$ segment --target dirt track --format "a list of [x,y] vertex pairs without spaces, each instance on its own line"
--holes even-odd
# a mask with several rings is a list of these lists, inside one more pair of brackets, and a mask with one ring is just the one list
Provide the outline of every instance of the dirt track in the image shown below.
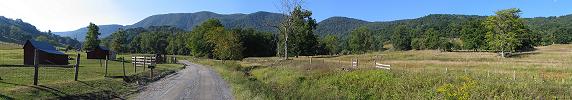
[[184,69],[172,75],[170,75],[158,81],[152,83],[145,87],[145,89],[141,92],[133,99],[144,100],[232,100],[233,98],[229,87],[226,83],[217,73],[206,67],[201,65],[191,63],[190,61],[179,61],[179,62],[186,65]]

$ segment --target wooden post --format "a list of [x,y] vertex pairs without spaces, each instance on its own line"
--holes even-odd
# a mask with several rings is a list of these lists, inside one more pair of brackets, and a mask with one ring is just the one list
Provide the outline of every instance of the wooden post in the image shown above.
[[445,71],[445,73],[448,73],[448,68],[446,68]]
[[74,80],[77,81],[78,81],[78,76],[80,61],[80,54],[78,53],[76,58],[75,71],[75,75]]
[[105,76],[109,75],[108,74],[108,57],[106,54],[105,59]]
[[100,67],[103,67],[101,59],[98,59],[100,64]]
[[34,49],[34,83],[32,84],[37,85],[38,83],[38,72],[39,68],[38,70],[39,66],[38,51],[37,49]]
[[147,58],[145,55],[143,58],[143,69],[145,72],[146,67],[145,69],[146,66]]
[[310,55],[310,64],[312,64],[312,57]]
[[137,73],[137,57],[136,56],[132,56],[133,62],[132,60],[133,64],[133,65],[135,73]]
[[123,70],[124,78],[126,78],[126,74],[125,65],[125,61],[124,57],[120,58],[122,59],[122,66]]
[[155,68],[150,68],[151,73],[150,71],[151,75],[150,78],[153,79],[153,69]]
[[516,71],[513,71],[513,80],[516,80]]

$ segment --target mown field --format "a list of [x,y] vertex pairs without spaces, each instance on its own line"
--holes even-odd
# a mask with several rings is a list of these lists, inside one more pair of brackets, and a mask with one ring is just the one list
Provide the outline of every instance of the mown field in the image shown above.
[[[178,64],[159,64],[155,70],[156,77],[152,78],[149,77],[149,70],[147,67],[144,71],[142,67],[137,67],[137,72],[134,71],[134,67],[128,62],[124,63],[128,78],[123,79],[123,70],[122,63],[118,61],[109,61],[108,72],[108,77],[105,77],[105,68],[100,66],[99,60],[86,59],[86,53],[81,53],[81,60],[79,70],[79,81],[74,81],[74,68],[52,67],[39,67],[39,85],[35,86],[33,84],[34,67],[16,66],[13,65],[22,65],[23,61],[23,49],[17,45],[12,46],[14,47],[0,47],[6,49],[0,49],[0,79],[0,99],[85,99],[98,99],[121,98],[127,98],[138,90],[140,86],[157,79],[162,76],[172,73],[183,68],[183,66]],[[75,58],[76,52],[65,52],[70,55],[70,57]],[[119,55],[119,57],[129,57],[132,55]],[[75,60],[70,60],[70,65],[75,64]]]
[[[241,61],[217,61],[202,59],[194,60],[196,62],[212,66],[231,85],[234,95],[237,99],[358,99],[572,99],[572,49],[572,45],[553,45],[549,46],[537,47],[538,50],[517,55],[511,58],[500,58],[495,53],[479,52],[450,52],[428,51],[388,51],[356,55],[313,57],[310,63],[310,57],[301,57],[286,61],[280,61],[277,57],[259,58],[248,58]],[[341,68],[350,66],[351,59],[359,59],[359,67],[352,71],[345,71]],[[392,65],[391,70],[377,69],[373,67],[375,62]]]

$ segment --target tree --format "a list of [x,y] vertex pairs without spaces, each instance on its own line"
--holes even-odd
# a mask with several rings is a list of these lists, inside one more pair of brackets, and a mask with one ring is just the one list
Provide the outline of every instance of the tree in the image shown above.
[[362,53],[368,50],[374,49],[372,48],[373,40],[372,36],[373,34],[367,27],[363,26],[352,31],[350,34],[349,41],[349,45],[348,43],[351,52],[354,53]]
[[191,52],[190,51],[186,45],[185,43],[187,42],[186,39],[187,38],[180,38],[183,37],[189,37],[185,35],[187,34],[182,32],[177,32],[177,33],[168,37],[169,44],[166,49],[168,54],[179,55],[187,55]]
[[394,31],[392,36],[391,41],[393,45],[393,47],[397,50],[410,50],[411,48],[411,38],[408,36],[409,34],[406,29],[405,26],[397,26]]
[[224,28],[224,27],[220,22],[218,19],[208,19],[208,20],[202,23],[201,25],[197,26],[190,32],[187,46],[191,51],[191,55],[198,57],[204,57],[213,58],[212,52],[214,47],[213,43],[206,40],[210,38],[207,37],[211,34],[215,34],[214,32],[210,32],[218,28]]
[[87,26],[88,30],[85,41],[84,40],[83,46],[84,50],[91,50],[95,48],[100,45],[100,40],[98,38],[99,34],[100,35],[98,26],[92,23],[90,23],[88,27]]
[[301,6],[296,6],[286,19],[286,22],[282,22],[280,30],[281,35],[282,35],[279,42],[281,42],[279,47],[282,49],[285,49],[285,51],[279,51],[279,54],[283,53],[284,55],[289,53],[295,56],[301,56],[313,55],[317,54],[318,43],[317,36],[313,33],[316,28],[317,24],[316,20],[311,17],[312,12],[301,8]]
[[243,47],[244,47],[244,52],[243,50],[242,55],[245,57],[262,57],[275,56],[276,54],[276,37],[273,33],[267,32],[263,32],[257,31],[253,29],[233,29],[231,31],[240,35],[240,39]]
[[240,38],[238,34],[238,33],[231,31],[226,31],[225,32],[224,27],[217,27],[210,31],[208,41],[214,44],[215,44],[212,53],[213,51],[213,56],[218,59],[225,60],[237,60],[242,59],[242,52],[244,49],[241,43],[240,42]]
[[123,29],[119,29],[119,30],[113,33],[112,34],[112,38],[113,38],[111,43],[111,47],[110,48],[114,51],[122,53],[127,52],[127,38],[126,33]]
[[423,44],[426,44],[425,49],[440,49],[442,43],[446,42],[444,40],[443,42],[442,35],[441,37],[439,33],[437,33],[437,31],[433,28],[429,28],[431,29],[426,30],[424,36],[426,41],[424,41],[425,43]]
[[141,48],[141,50],[145,53],[165,54],[168,53],[165,51],[167,51],[166,49],[169,44],[168,43],[168,35],[171,33],[167,33],[163,31],[151,31],[149,32],[144,32],[140,34],[141,40],[140,44]]
[[277,27],[281,36],[279,37],[277,55],[279,56],[284,55],[284,60],[288,60],[290,49],[289,51],[290,46],[292,46],[289,42],[289,35],[295,33],[294,30],[295,19],[304,18],[299,16],[294,15],[292,14],[297,14],[299,15],[299,13],[294,13],[298,7],[300,9],[303,2],[302,0],[281,0],[281,7],[280,9],[284,17],[280,24]]
[[321,39],[321,42],[325,47],[328,52],[328,54],[332,55],[337,54],[341,51],[341,49],[339,45],[340,45],[340,41],[339,41],[337,36],[333,35],[329,34],[331,35],[326,35],[325,37]]
[[509,9],[498,11],[495,16],[489,16],[484,23],[487,30],[486,39],[488,44],[492,49],[501,51],[501,56],[506,58],[505,51],[513,52],[518,49],[522,49],[525,47],[531,47],[532,44],[528,42],[529,40],[529,31],[524,24],[524,20],[520,19],[520,14],[521,10],[514,8]]
[[461,32],[461,39],[463,42],[463,47],[466,49],[471,49],[477,51],[475,50],[482,49],[486,49],[486,45],[485,36],[486,30],[482,24],[482,21],[477,19],[470,19],[470,20],[465,22],[462,27]]

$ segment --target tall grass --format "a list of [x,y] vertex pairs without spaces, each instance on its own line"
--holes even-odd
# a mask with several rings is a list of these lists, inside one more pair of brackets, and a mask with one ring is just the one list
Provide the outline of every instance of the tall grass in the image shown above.
[[[39,85],[37,86],[32,85],[34,68],[24,66],[20,67],[6,66],[7,65],[22,65],[23,61],[23,49],[11,49],[7,50],[0,50],[0,76],[3,80],[0,80],[0,99],[83,99],[88,99],[93,98],[98,99],[127,98],[130,93],[136,92],[139,86],[157,79],[159,77],[149,78],[150,73],[149,69],[143,70],[143,67],[138,67],[135,73],[134,68],[129,62],[125,63],[125,66],[127,78],[123,80],[123,70],[122,63],[118,61],[109,61],[108,76],[105,78],[105,68],[100,66],[99,60],[86,59],[86,54],[82,52],[81,59],[81,63],[79,69],[79,81],[74,81],[75,68],[47,67],[39,67]],[[174,72],[183,68],[183,66],[178,64],[159,64],[155,70],[156,76],[164,76]],[[71,58],[75,58],[75,52],[68,52]],[[119,55],[119,57],[127,57],[131,55]],[[75,64],[75,61],[70,60],[71,65]]]
[[[547,47],[541,47],[535,52],[506,59],[497,57],[494,53],[447,52],[429,51],[408,51],[404,52],[396,51],[343,56],[337,57],[313,58],[311,64],[308,57],[301,57],[286,61],[279,61],[275,57],[265,58],[249,58],[242,61],[226,61],[198,60],[197,62],[213,66],[231,85],[237,99],[250,99],[254,98],[263,99],[361,99],[572,99],[572,79],[569,66],[572,62],[572,55],[571,50],[565,49],[572,47],[572,45],[556,45]],[[340,68],[350,66],[350,59],[359,59],[361,64],[355,71],[344,71]],[[373,69],[373,61],[392,65],[392,70]]]

